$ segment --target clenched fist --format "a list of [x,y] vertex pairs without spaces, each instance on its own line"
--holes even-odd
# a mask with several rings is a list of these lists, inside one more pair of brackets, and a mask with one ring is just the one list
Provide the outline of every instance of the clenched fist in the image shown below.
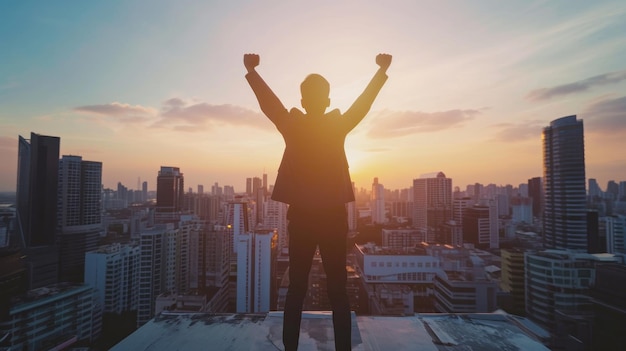
[[392,59],[392,55],[381,53],[376,56],[376,62],[381,68],[381,69],[385,70],[390,66]]

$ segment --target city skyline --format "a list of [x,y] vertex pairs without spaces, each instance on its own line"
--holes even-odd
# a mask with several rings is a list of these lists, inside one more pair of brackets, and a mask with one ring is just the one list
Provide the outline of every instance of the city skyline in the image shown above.
[[626,114],[626,67],[621,58],[626,56],[626,4],[615,1],[588,2],[570,1],[494,4],[487,1],[430,4],[401,1],[390,4],[367,2],[337,4],[325,0],[313,6],[295,2],[235,2],[220,4],[191,1],[176,3],[138,1],[130,3],[89,4],[32,2],[0,4],[0,48],[5,56],[0,75],[0,191],[15,191],[18,138],[32,132],[61,138],[60,155],[77,155],[103,163],[103,184],[112,189],[120,181],[131,189],[140,177],[153,191],[160,166],[179,167],[185,175],[187,186],[195,189],[198,184],[234,185],[237,192],[244,191],[245,178],[266,173],[273,185],[284,144],[269,122],[262,116],[244,78],[243,53],[255,52],[261,55],[260,71],[288,107],[299,107],[298,85],[309,72],[322,73],[331,83],[331,108],[346,109],[376,69],[375,54],[386,51],[394,56],[388,82],[368,116],[347,138],[346,149],[356,187],[369,187],[376,176],[389,189],[408,188],[421,174],[442,171],[453,180],[453,186],[463,187],[474,182],[517,185],[542,174],[541,131],[553,119],[574,114],[585,122],[586,174],[604,188],[609,180],[622,180],[626,171],[626,157],[614,151],[625,149]]

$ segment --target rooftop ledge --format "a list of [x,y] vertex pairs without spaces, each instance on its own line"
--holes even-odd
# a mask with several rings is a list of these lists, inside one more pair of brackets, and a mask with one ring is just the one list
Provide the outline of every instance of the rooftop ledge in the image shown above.
[[[550,350],[539,341],[544,332],[528,321],[515,316],[499,313],[457,314],[421,314],[405,317],[377,316],[357,316],[352,313],[352,349],[361,351],[396,350],[436,351],[447,350]],[[111,349],[115,351],[128,350],[164,351],[179,350],[246,350],[269,351],[284,350],[282,342],[283,312],[270,312],[262,314],[167,313],[157,316]],[[299,350],[334,350],[334,342],[331,312],[323,311],[303,312]]]

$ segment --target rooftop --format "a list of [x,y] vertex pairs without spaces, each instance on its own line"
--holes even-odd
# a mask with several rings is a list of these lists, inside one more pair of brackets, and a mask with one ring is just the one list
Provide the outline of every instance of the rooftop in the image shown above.
[[[368,351],[381,350],[451,351],[462,350],[550,350],[534,337],[537,333],[524,322],[511,315],[496,313],[480,314],[423,314],[405,317],[371,316],[353,316],[352,340],[353,350]],[[270,312],[266,314],[209,314],[205,313],[189,314],[162,314],[153,319],[116,345],[110,350],[148,350],[152,351],[169,350],[242,350],[275,351],[284,349],[281,341],[283,317],[282,312]],[[323,311],[303,312],[302,330],[299,350],[334,350],[331,313]]]

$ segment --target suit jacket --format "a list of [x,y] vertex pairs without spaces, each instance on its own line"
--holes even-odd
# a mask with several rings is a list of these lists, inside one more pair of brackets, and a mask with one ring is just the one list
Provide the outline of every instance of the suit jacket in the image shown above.
[[254,92],[263,112],[275,125],[284,138],[285,148],[272,195],[273,200],[308,208],[327,208],[354,201],[354,195],[344,148],[345,137],[368,113],[375,98],[387,79],[385,72],[378,71],[361,95],[343,115],[336,109],[323,115],[313,116],[294,108],[287,110],[256,71],[247,74],[246,78]]

